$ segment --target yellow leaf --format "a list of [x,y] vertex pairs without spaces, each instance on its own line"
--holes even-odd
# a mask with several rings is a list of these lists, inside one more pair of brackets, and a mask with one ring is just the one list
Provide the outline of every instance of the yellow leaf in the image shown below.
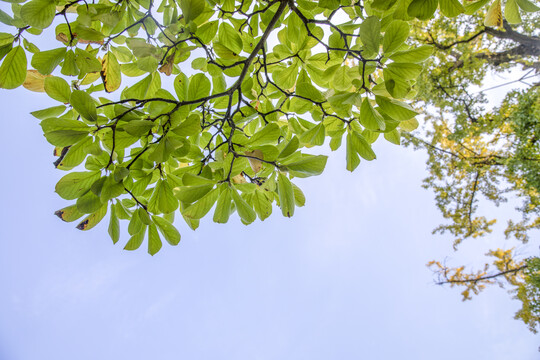
[[245,178],[242,174],[238,174],[231,179],[234,184],[242,184],[247,182]]
[[503,18],[501,6],[501,1],[499,0],[495,0],[491,5],[487,12],[486,17],[484,21],[484,26],[502,27],[503,23]]
[[[248,159],[251,167],[254,172],[254,173],[258,173],[262,168],[262,163],[259,159],[263,160],[264,156],[261,150],[255,149],[257,150],[247,152],[244,154],[251,157]],[[253,157],[255,158],[250,158]]]
[[27,73],[26,78],[22,86],[31,91],[38,92],[45,92],[44,85],[44,80],[45,78],[51,76],[49,75],[44,75],[40,74],[37,70],[27,70]]
[[102,61],[102,68],[101,75],[104,85],[106,91],[110,93],[116,90],[120,87],[121,81],[121,75],[120,66],[114,54],[109,51],[104,57]]

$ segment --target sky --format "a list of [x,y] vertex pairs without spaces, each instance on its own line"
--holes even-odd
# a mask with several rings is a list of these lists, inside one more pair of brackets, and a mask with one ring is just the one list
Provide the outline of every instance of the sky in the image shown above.
[[[131,253],[121,249],[127,240],[126,233],[115,246],[107,235],[107,220],[90,231],[82,232],[52,214],[69,203],[54,194],[54,185],[64,174],[53,166],[52,146],[45,141],[38,123],[28,112],[54,105],[45,95],[19,89],[11,91],[0,90],[4,137],[3,168],[0,184],[3,191],[0,226],[0,360],[173,359],[394,359],[539,359],[539,338],[512,317],[520,305],[505,290],[494,286],[468,302],[462,302],[459,290],[435,285],[433,275],[425,265],[429,260],[447,258],[451,264],[483,265],[483,255],[490,247],[513,247],[498,234],[485,239],[468,240],[454,254],[450,237],[432,235],[430,231],[443,221],[435,206],[432,193],[420,187],[425,174],[425,154],[392,145],[381,139],[374,146],[378,159],[372,162],[363,161],[354,173],[346,172],[344,151],[330,154],[327,168],[321,176],[294,180],[306,193],[306,206],[296,210],[293,219],[283,218],[278,208],[269,219],[245,227],[235,214],[227,225],[219,225],[206,218],[196,232],[177,219],[183,239],[177,247],[164,246],[156,256],[151,257],[142,249]],[[537,253],[538,242],[520,247],[524,252]],[[508,210],[484,207],[494,216]]]

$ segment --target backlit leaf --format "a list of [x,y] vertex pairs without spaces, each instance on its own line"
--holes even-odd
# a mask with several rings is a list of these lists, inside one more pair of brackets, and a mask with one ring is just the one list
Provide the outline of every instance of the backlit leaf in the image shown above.
[[152,216],[152,219],[157,226],[157,227],[164,237],[169,244],[174,246],[179,244],[181,238],[180,234],[176,228],[174,227],[172,223],[165,219],[161,217],[157,216]]
[[46,28],[51,25],[56,13],[55,2],[50,0],[33,0],[24,4],[21,9],[21,16],[26,23],[31,26],[42,29]]
[[280,205],[283,216],[290,217],[294,215],[295,204],[294,199],[294,191],[292,185],[290,181],[285,174],[279,172],[277,181],[279,197]]
[[79,90],[74,90],[70,97],[70,102],[74,109],[85,119],[93,122],[97,121],[97,115],[96,106],[91,96],[87,93],[83,91]]
[[82,221],[78,224],[76,228],[84,231],[89,230],[96,226],[105,216],[107,212],[107,203],[100,208],[100,209],[93,213],[89,215]]
[[0,67],[0,88],[9,89],[13,89],[23,84],[26,78],[27,62],[25,52],[22,46],[17,46],[9,51],[7,55],[4,59]]
[[43,75],[47,75],[51,74],[64,58],[66,51],[65,46],[60,48],[54,49],[37,53],[32,56],[31,65],[38,71]]
[[101,75],[106,92],[112,92],[116,90],[120,87],[121,83],[121,71],[120,66],[113,52],[109,51],[103,58],[102,63]]
[[503,23],[503,19],[501,5],[501,1],[499,0],[495,0],[490,6],[487,13],[484,22],[484,26],[502,27]]

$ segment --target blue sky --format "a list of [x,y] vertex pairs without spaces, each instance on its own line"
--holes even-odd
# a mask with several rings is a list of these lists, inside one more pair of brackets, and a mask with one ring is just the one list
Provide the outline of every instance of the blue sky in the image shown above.
[[425,173],[424,154],[381,142],[374,146],[379,158],[373,162],[363,162],[354,174],[346,172],[343,152],[333,153],[323,176],[296,180],[307,196],[307,206],[297,210],[293,219],[283,218],[278,210],[267,221],[244,227],[236,216],[226,225],[217,225],[206,219],[195,233],[177,221],[183,237],[179,247],[165,246],[154,258],[141,251],[125,252],[122,244],[113,245],[106,232],[106,221],[90,232],[81,232],[52,214],[67,203],[54,194],[54,186],[63,173],[53,168],[52,148],[43,137],[37,120],[27,113],[51,105],[45,95],[18,90],[0,92],[5,127],[2,186],[4,190],[0,232],[0,360],[58,359],[273,359],[393,359],[538,359],[538,338],[512,317],[519,305],[503,289],[491,288],[470,302],[460,302],[459,290],[435,286],[426,262],[448,256],[456,263],[480,264],[481,256],[491,245],[512,246],[499,238],[470,240],[453,254],[449,237],[431,235],[431,230],[442,221],[433,203],[432,194],[419,186]]

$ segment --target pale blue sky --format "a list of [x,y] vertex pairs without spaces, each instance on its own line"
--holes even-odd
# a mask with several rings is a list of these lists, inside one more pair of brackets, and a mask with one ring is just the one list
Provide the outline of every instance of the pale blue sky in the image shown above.
[[470,302],[462,303],[458,290],[433,285],[432,273],[424,266],[430,260],[449,256],[459,263],[473,264],[492,244],[512,245],[500,239],[473,240],[464,244],[458,254],[453,254],[449,237],[431,235],[431,230],[441,222],[430,192],[419,187],[425,174],[424,154],[393,146],[382,140],[375,145],[378,161],[363,162],[354,174],[346,172],[343,152],[333,153],[324,175],[297,181],[307,196],[307,206],[297,210],[293,219],[283,218],[277,209],[268,220],[245,227],[235,215],[228,225],[215,225],[206,219],[195,233],[177,220],[183,239],[178,247],[166,246],[153,258],[143,251],[125,252],[121,243],[114,246],[106,233],[107,220],[90,232],[81,232],[52,214],[67,203],[54,193],[54,185],[63,174],[53,168],[52,148],[43,137],[37,120],[27,113],[52,105],[45,95],[20,90],[0,92],[4,133],[3,170],[0,182],[4,193],[0,227],[0,360],[53,359],[57,360],[160,359],[450,359],[538,359],[539,338],[512,317],[519,305],[503,289],[491,288]]

